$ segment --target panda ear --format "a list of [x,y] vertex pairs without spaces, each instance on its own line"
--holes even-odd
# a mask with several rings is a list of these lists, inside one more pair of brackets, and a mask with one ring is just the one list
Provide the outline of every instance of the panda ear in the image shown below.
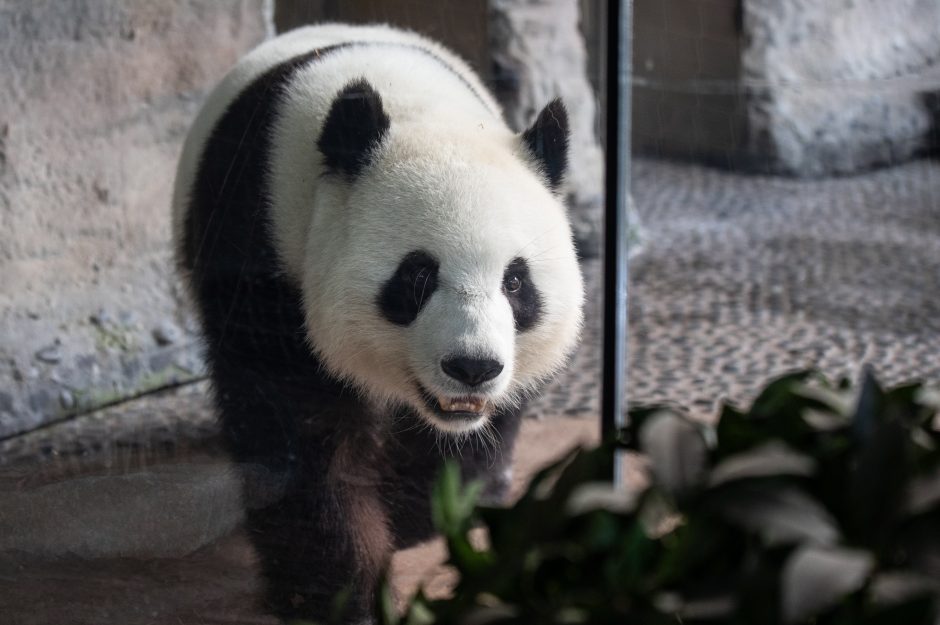
[[380,96],[365,79],[361,78],[346,85],[333,100],[325,121],[317,146],[325,158],[325,167],[352,177],[358,175],[365,166],[369,164],[374,148],[380,145],[389,128],[390,120],[384,109]]
[[561,100],[557,98],[542,109],[532,126],[522,133],[522,139],[529,151],[536,160],[548,180],[550,188],[554,191],[558,190],[567,168],[569,131],[568,117],[566,108]]

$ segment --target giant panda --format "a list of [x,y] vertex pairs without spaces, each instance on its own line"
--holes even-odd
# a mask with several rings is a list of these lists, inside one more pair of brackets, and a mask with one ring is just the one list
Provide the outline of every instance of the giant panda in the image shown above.
[[173,204],[177,256],[199,314],[212,387],[224,437],[243,476],[246,526],[258,555],[268,610],[284,619],[325,619],[338,592],[345,589],[349,622],[367,622],[377,580],[391,552],[431,536],[429,491],[444,460],[453,456],[467,479],[486,479],[492,496],[503,494],[522,407],[563,364],[577,342],[582,316],[582,282],[569,223],[559,190],[566,169],[568,124],[561,101],[550,102],[519,135],[508,128],[494,99],[468,65],[445,48],[416,34],[388,27],[329,24],[302,28],[269,40],[241,59],[209,96],[187,136],[178,169]]

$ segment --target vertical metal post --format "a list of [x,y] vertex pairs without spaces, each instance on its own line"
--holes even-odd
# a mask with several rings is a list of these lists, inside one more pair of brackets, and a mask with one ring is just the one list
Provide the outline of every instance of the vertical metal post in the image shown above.
[[[613,0],[608,5],[607,33],[606,128],[606,168],[605,193],[603,358],[602,391],[602,436],[607,439],[613,436],[622,425],[625,405],[627,330],[627,259],[628,223],[627,212],[630,184],[630,90],[632,0]],[[614,458],[614,484],[620,480],[620,458]]]

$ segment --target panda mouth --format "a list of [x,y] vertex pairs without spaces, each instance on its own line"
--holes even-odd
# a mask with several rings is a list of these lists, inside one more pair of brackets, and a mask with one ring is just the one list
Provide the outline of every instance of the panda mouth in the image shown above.
[[446,420],[476,420],[488,413],[491,403],[484,397],[470,395],[451,397],[433,394],[419,385],[419,391],[427,407],[437,416]]
[[488,404],[487,400],[483,398],[470,396],[451,398],[440,396],[437,398],[440,410],[446,413],[463,413],[482,414],[485,410]]

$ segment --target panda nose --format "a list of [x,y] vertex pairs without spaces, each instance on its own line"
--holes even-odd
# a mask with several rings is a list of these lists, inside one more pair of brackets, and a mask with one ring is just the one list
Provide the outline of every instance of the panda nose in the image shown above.
[[503,364],[495,360],[489,359],[475,359],[463,357],[450,357],[441,361],[441,368],[450,377],[470,386],[477,386],[498,376],[503,371]]

